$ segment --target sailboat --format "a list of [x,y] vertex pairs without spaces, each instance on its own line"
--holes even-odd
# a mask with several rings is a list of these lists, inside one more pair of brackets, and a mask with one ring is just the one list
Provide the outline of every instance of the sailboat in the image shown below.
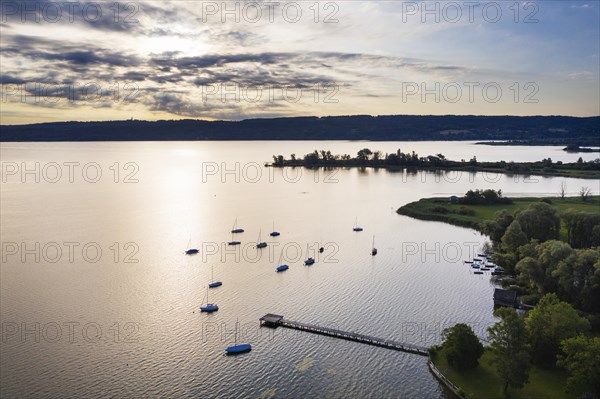
[[[314,264],[315,263],[315,259],[311,257],[309,257],[305,260],[304,264],[309,266]],[[307,243],[307,250],[306,252],[308,257],[309,250],[309,246]]]
[[188,255],[196,254],[200,251],[198,249],[194,248],[190,248],[191,242],[191,236],[190,234],[190,238],[186,247],[187,248],[189,249],[185,250],[185,254]]
[[256,248],[263,248],[267,247],[267,243],[265,242],[261,242],[261,230],[259,230],[259,234],[258,236]]
[[222,282],[220,281],[214,281],[214,265],[212,265],[211,270],[211,283],[209,283],[208,287],[210,288],[214,288],[218,287],[222,285]]
[[286,264],[281,264],[283,255],[283,251],[282,249],[280,256],[279,263],[278,261],[279,266],[276,268],[276,272],[282,272],[289,269],[289,266]]
[[270,234],[271,238],[272,237],[280,236],[280,233],[276,231],[275,232],[274,221],[273,223],[273,230]]
[[236,321],[235,334],[235,340],[234,345],[226,347],[226,354],[230,355],[234,355],[243,353],[251,351],[252,347],[251,344],[237,344],[237,340],[238,326],[239,322]]
[[217,304],[211,303],[208,302],[208,287],[207,290],[206,297],[207,303],[205,306],[201,306],[200,308],[201,312],[204,312],[211,313],[219,310],[219,308]]
[[377,255],[377,248],[375,248],[375,236],[373,236],[373,241],[371,255],[373,256]]
[[236,218],[233,226],[231,232],[232,234],[237,233],[243,233],[244,231],[245,230],[241,228],[237,228],[237,218]]
[[358,226],[357,219],[356,217],[355,223],[353,229],[353,231],[358,232],[364,231],[363,230],[363,228]]

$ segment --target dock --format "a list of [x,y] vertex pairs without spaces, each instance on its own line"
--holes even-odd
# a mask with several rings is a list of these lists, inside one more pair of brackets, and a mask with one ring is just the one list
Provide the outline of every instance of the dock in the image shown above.
[[314,324],[304,323],[285,319],[283,316],[274,314],[267,314],[260,318],[261,326],[275,327],[282,327],[304,331],[313,333],[337,338],[371,345],[404,352],[411,353],[423,356],[428,356],[427,348],[419,346],[392,340],[384,339],[367,335],[319,326]]

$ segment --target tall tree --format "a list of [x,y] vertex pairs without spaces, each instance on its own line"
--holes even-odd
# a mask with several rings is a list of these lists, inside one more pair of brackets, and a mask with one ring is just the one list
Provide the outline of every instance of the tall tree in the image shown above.
[[516,219],[520,224],[523,231],[526,235],[528,239],[536,239],[543,242],[544,241],[559,238],[560,226],[560,219],[555,208],[544,202],[535,202],[528,206],[528,208],[516,215]]
[[482,355],[484,350],[483,346],[471,328],[467,324],[459,323],[452,327],[443,330],[443,334],[444,340],[443,347],[448,363],[452,366],[459,369],[467,369],[477,367],[479,359]]
[[543,296],[536,307],[530,311],[525,321],[528,341],[530,345],[533,360],[535,364],[553,365],[555,364],[561,341],[565,339],[573,337],[579,334],[590,330],[590,325],[588,320],[578,315],[576,310],[568,303],[559,301],[558,297],[554,293],[550,293]]
[[490,346],[494,354],[494,360],[499,375],[504,385],[503,389],[505,393],[509,387],[518,388],[522,387],[527,383],[529,378],[530,360],[529,356],[526,350],[526,333],[524,320],[516,313],[515,309],[509,308],[500,308],[494,313],[502,319],[488,329]]
[[515,219],[508,227],[505,233],[502,237],[502,245],[507,251],[515,253],[519,247],[527,243],[528,241],[526,234],[522,230],[520,222]]
[[578,389],[590,389],[594,395],[600,395],[600,337],[586,338],[583,334],[579,336],[567,339],[561,343],[561,347],[563,354],[559,355],[557,364],[561,367],[565,368],[569,374],[567,381],[567,389],[572,392]]

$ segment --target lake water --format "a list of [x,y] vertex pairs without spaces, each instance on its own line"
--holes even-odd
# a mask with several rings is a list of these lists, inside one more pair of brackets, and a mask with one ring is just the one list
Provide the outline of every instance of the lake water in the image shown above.
[[[425,357],[290,330],[259,328],[258,317],[274,312],[291,319],[427,346],[440,342],[441,330],[458,322],[469,323],[482,338],[493,321],[492,286],[488,275],[476,276],[463,264],[487,239],[473,230],[411,219],[394,213],[399,206],[423,197],[459,195],[474,188],[502,189],[506,196],[556,195],[563,180],[571,194],[588,185],[598,194],[598,181],[460,173],[408,173],[354,169],[333,171],[296,169],[275,170],[261,166],[275,154],[304,154],[318,148],[352,154],[365,147],[386,152],[415,150],[421,155],[441,153],[452,159],[535,161],[549,156],[554,160],[592,159],[598,154],[566,154],[557,147],[491,147],[462,142],[166,142],[117,143],[2,143],[1,215],[2,252],[0,305],[2,326],[1,397],[310,397],[443,398],[447,395],[427,369]],[[224,357],[224,348],[234,343],[236,323],[239,327],[238,342],[252,342],[253,352],[237,357]],[[210,291],[210,298],[221,310],[209,315],[198,312],[204,302],[213,267],[215,280],[223,280],[223,286]],[[227,248],[235,219],[246,232],[235,236],[243,245]],[[326,250],[310,268],[303,265],[302,260],[322,245]],[[283,247],[290,270],[274,273]],[[269,246],[259,252],[253,246],[260,233]],[[189,244],[202,250],[196,256],[183,255]],[[365,230],[359,234],[351,231],[356,219]],[[369,256],[374,236],[379,255]],[[269,238],[274,223],[281,237]]]

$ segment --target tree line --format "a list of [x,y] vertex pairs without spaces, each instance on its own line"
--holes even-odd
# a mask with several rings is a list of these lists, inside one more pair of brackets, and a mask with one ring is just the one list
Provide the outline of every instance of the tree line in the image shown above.
[[289,159],[282,155],[273,155],[273,161],[272,166],[276,167],[293,166],[316,167],[323,166],[336,167],[398,167],[417,168],[468,169],[474,170],[485,169],[495,170],[510,173],[526,174],[536,172],[540,172],[549,174],[558,173],[563,170],[600,171],[600,158],[595,160],[586,162],[581,159],[572,163],[564,163],[560,161],[553,162],[550,157],[536,162],[508,162],[504,161],[492,162],[480,162],[475,155],[467,160],[463,158],[459,161],[449,160],[441,153],[435,155],[421,156],[414,151],[405,154],[399,148],[396,152],[386,153],[379,151],[373,151],[368,148],[363,148],[353,157],[349,154],[333,154],[328,150],[315,150],[301,157],[291,154]]

